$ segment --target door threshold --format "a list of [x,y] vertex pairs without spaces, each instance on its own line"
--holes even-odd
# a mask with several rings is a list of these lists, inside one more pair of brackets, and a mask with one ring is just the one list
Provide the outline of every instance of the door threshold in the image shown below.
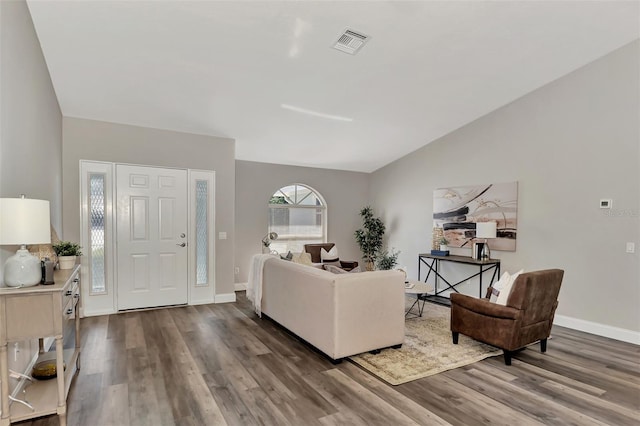
[[122,313],[137,312],[153,310],[174,308],[185,307],[189,305],[185,302],[184,304],[166,305],[150,307],[140,308],[136,308],[124,309],[118,310],[118,313]]

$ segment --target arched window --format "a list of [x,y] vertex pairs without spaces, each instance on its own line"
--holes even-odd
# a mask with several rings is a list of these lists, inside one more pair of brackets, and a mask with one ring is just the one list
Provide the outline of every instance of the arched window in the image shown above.
[[304,251],[304,244],[326,242],[326,203],[319,193],[306,185],[298,184],[292,184],[281,188],[272,195],[269,201],[269,232],[276,232],[279,238],[271,243],[271,249],[281,253]]

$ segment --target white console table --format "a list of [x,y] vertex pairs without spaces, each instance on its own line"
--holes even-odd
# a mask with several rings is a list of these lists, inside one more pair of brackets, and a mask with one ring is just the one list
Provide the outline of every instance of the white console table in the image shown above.
[[[38,285],[33,287],[4,289],[0,290],[0,357],[1,409],[0,426],[7,426],[11,423],[51,414],[58,414],[61,426],[66,426],[66,399],[72,379],[80,367],[80,321],[79,317],[80,299],[80,267],[76,265],[75,269],[54,271],[54,285]],[[57,377],[51,380],[35,380],[30,384],[26,384],[25,392],[16,396],[33,406],[33,410],[22,404],[10,401],[9,394],[8,343],[40,338],[40,349],[39,360],[53,359],[55,353]],[[50,336],[55,337],[55,352],[43,352],[42,339]],[[75,342],[70,349],[64,349],[65,334],[75,334]]]

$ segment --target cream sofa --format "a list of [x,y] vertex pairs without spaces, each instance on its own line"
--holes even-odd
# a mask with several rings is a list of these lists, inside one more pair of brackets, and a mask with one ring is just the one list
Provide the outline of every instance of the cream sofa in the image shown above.
[[404,342],[404,275],[398,271],[380,271],[339,274],[275,258],[264,261],[261,307],[262,312],[334,360],[365,352],[393,346],[399,347]]

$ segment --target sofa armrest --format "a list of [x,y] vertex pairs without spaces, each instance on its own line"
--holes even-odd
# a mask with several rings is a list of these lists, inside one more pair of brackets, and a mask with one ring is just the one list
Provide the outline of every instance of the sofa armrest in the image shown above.
[[456,305],[468,310],[479,314],[499,318],[510,319],[517,320],[522,312],[518,309],[493,303],[486,299],[481,299],[457,293],[450,294],[451,306]]
[[335,275],[335,333],[336,339],[335,358],[339,358],[376,349],[402,344],[404,340],[404,312],[405,306],[404,275],[398,271],[374,271],[358,273],[340,274]]

